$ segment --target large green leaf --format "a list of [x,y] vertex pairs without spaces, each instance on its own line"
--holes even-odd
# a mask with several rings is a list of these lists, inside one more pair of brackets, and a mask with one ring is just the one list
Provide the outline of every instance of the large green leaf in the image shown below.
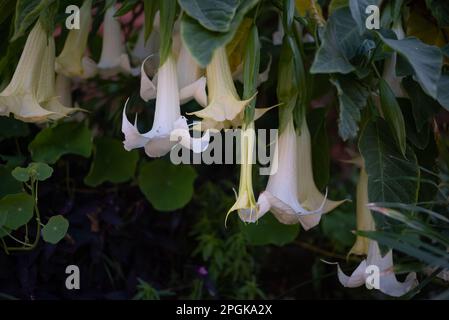
[[94,158],[89,172],[85,179],[85,183],[90,186],[95,187],[105,182],[118,183],[122,183],[130,180],[134,175],[139,157],[138,152],[135,150],[129,152],[124,149],[122,141],[107,137],[102,137],[95,140],[95,145]]
[[410,65],[414,71],[414,76],[426,93],[436,99],[443,61],[443,56],[441,51],[438,47],[425,44],[420,40],[414,37],[411,37],[400,40],[390,39],[385,37],[380,33],[378,33],[383,42],[392,49],[398,52]]
[[17,194],[8,195],[0,199],[0,226],[7,228],[11,230],[16,230],[30,221],[33,216],[34,208],[34,201],[33,197],[26,193],[19,193]]
[[13,41],[22,36],[26,31],[35,21],[39,16],[41,12],[52,4],[56,0],[17,0],[16,9],[16,14],[14,24],[15,29],[14,34],[11,40]]
[[12,118],[5,117],[1,116],[3,117],[0,117],[0,140],[13,137],[23,137],[28,135],[29,133],[29,129],[28,124]]
[[366,30],[366,20],[368,16],[368,14],[366,14],[366,8],[370,5],[374,5],[379,6],[379,4],[380,0],[350,0],[349,3],[350,10],[353,18],[356,22],[358,26],[360,34],[363,34]]
[[67,219],[60,215],[58,215],[50,218],[46,225],[42,228],[42,234],[44,241],[52,244],[56,244],[63,239],[66,234],[69,227],[69,223]]
[[408,204],[414,204],[417,200],[419,181],[419,169],[417,163],[416,157],[411,148],[408,147],[404,158],[391,137],[391,132],[388,126],[384,120],[378,119],[376,122],[368,123],[361,133],[359,144],[359,149],[364,160],[368,177],[368,190],[370,202],[396,202]]
[[240,222],[242,232],[245,234],[248,240],[251,245],[259,246],[273,244],[273,245],[282,246],[292,242],[297,238],[300,229],[299,224],[293,225],[286,225],[281,223],[274,218],[272,214],[266,214],[255,223],[246,224],[242,222]]
[[29,150],[34,161],[43,162],[53,164],[57,162],[62,155],[69,154],[73,154],[85,157],[89,157],[92,150],[92,133],[83,123],[68,122],[66,123],[62,123],[54,127],[47,128],[41,131],[29,145]]
[[21,183],[12,177],[11,170],[8,166],[0,165],[0,199],[6,195],[11,194],[20,193],[22,190],[22,183]]
[[400,149],[402,154],[405,155],[406,147],[406,133],[404,119],[401,110],[394,94],[392,90],[388,84],[384,79],[380,79],[379,84],[379,91],[382,111],[384,118],[387,122],[391,129],[394,134],[397,143]]
[[155,209],[162,211],[172,211],[184,207],[191,199],[193,195],[193,185],[197,175],[193,167],[185,165],[176,165],[161,159],[142,164],[138,178],[139,187],[145,196]]
[[179,0],[179,4],[187,14],[199,22],[206,29],[217,32],[227,32],[230,30],[232,21],[240,4],[241,0]]
[[246,0],[241,2],[234,17],[233,18],[228,32],[216,32],[206,29],[197,21],[193,18],[187,15],[183,15],[181,22],[181,35],[187,47],[192,55],[202,67],[206,67],[210,61],[215,50],[220,47],[225,45],[231,41],[235,34],[246,13],[256,5],[259,0]]
[[144,13],[145,17],[144,26],[145,30],[144,33],[145,42],[149,37],[153,29],[154,21],[157,10],[158,12],[159,5],[159,1],[153,0],[144,0]]
[[339,104],[339,134],[344,140],[357,137],[358,128],[358,123],[360,120],[360,110],[366,106],[369,93],[368,89],[363,84],[361,81],[352,76],[336,75],[331,81],[337,89]]
[[330,17],[326,25],[321,45],[316,54],[310,72],[313,73],[338,73],[347,74],[356,69],[350,62],[352,58],[356,56],[358,49],[362,43],[362,39],[357,28],[354,28],[355,22],[348,7],[343,7],[334,12]]

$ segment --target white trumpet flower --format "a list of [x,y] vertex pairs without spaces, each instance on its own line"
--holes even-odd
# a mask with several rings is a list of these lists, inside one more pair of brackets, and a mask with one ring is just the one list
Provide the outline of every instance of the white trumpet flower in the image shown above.
[[96,75],[97,71],[97,67],[94,61],[87,56],[86,55],[88,39],[92,21],[91,11],[92,9],[92,0],[85,0],[80,10],[80,28],[70,30],[61,53],[56,59],[56,71],[59,73],[71,78],[77,77],[78,78],[90,78]]
[[119,21],[114,17],[116,10],[114,6],[110,6],[106,11],[104,18],[103,42],[100,60],[97,66],[101,75],[107,77],[115,75],[121,72],[129,74],[135,74],[134,70],[132,70],[129,58],[126,52],[124,44],[122,40],[122,33]]
[[[231,72],[227,57],[225,48],[222,47],[215,50],[212,60],[208,66],[206,71],[208,91],[208,106],[200,111],[190,113],[202,118],[202,128],[207,129],[215,129],[220,130],[224,128],[235,127],[241,126],[243,122],[244,110],[245,108],[255,96],[247,100],[240,100],[232,78]],[[271,108],[260,109],[255,109],[255,119],[257,119]]]
[[298,152],[297,136],[295,130],[292,119],[290,119],[280,135],[275,150],[275,161],[278,160],[277,171],[270,176],[267,185],[266,190],[259,195],[258,202],[258,207],[256,211],[256,215],[252,212],[240,212],[240,218],[246,222],[253,222],[257,220],[268,211],[271,211],[276,218],[282,223],[287,224],[293,224],[300,223],[306,230],[310,228],[309,221],[304,219],[311,215],[322,213],[325,205],[325,197],[320,207],[313,210],[307,210],[301,202],[298,196],[300,188],[300,184],[304,183],[302,178],[299,173],[299,164],[297,160]]
[[12,79],[8,86],[0,93],[0,110],[3,115],[8,115],[12,113],[17,118],[26,122],[41,122],[51,119],[55,120],[65,116],[70,113],[76,111],[77,109],[68,108],[59,103],[56,93],[54,64],[55,56],[55,45],[53,37],[48,37],[39,20],[33,28],[28,37],[26,43]]
[[[375,231],[375,225],[374,220],[370,211],[366,205],[369,202],[368,197],[368,176],[365,169],[363,160],[359,157],[351,161],[360,167],[360,173],[359,178],[356,189],[356,222],[357,230],[368,231]],[[361,236],[357,236],[356,241],[349,253],[349,254],[364,255],[368,255],[369,243],[369,239]]]
[[258,210],[253,190],[252,181],[252,166],[254,159],[254,153],[256,136],[254,128],[254,122],[251,122],[247,127],[245,126],[242,131],[241,144],[241,166],[239,188],[236,202],[234,204],[227,214],[238,209],[239,215],[248,216],[252,220],[253,215],[257,215],[257,210]]
[[176,66],[173,56],[169,56],[162,66],[159,69],[158,74],[157,93],[154,120],[152,128],[148,133],[140,134],[137,128],[137,117],[136,124],[132,125],[128,120],[126,114],[126,105],[123,112],[122,131],[125,136],[124,146],[126,150],[144,147],[146,154],[150,157],[160,157],[166,154],[178,143],[182,144],[183,146],[191,149],[195,152],[202,152],[207,148],[209,140],[209,134],[208,132],[201,138],[194,139],[190,137],[187,121],[180,113],[180,104]]
[[[396,277],[394,272],[393,255],[391,249],[383,258],[382,256],[377,242],[373,240],[369,241],[369,246],[367,256],[350,276],[345,275],[338,265],[338,276],[339,280],[344,287],[352,288],[361,286],[365,284],[371,287],[376,287],[378,284],[378,289],[385,294],[390,296],[397,297],[402,296],[414,288],[418,283],[414,272],[408,274],[404,282],[399,282]],[[379,272],[379,283],[371,283],[368,278],[372,273],[367,271],[371,268],[378,268]]]
[[303,217],[301,221],[306,230],[311,228],[319,224],[321,217],[321,215],[333,210],[347,200],[337,201],[333,201],[326,198],[318,189],[314,181],[312,159],[311,136],[307,125],[307,121],[303,120],[301,128],[301,133],[297,139],[297,144],[299,175],[301,182],[298,187],[298,198],[299,200],[307,210],[315,211],[324,205],[322,212],[320,214],[316,214]]
[[[401,283],[397,280],[394,271],[393,254],[391,249],[383,258],[382,256],[377,241],[371,240],[365,237],[357,236],[356,242],[349,253],[363,255],[367,255],[367,258],[361,262],[354,272],[349,277],[344,273],[338,264],[338,276],[339,280],[343,286],[352,288],[361,286],[365,284],[370,287],[375,287],[385,294],[396,297],[402,296],[415,287],[417,284],[416,274],[412,273],[408,274],[405,281]],[[371,212],[367,206],[368,202],[368,177],[364,167],[363,160],[359,158],[353,161],[361,167],[359,180],[357,186],[357,230],[364,231],[375,231],[375,224]],[[368,268],[378,268],[379,272],[378,284],[371,283],[372,277],[368,279],[372,273]]]
[[[202,74],[201,69],[191,55],[187,48],[182,44],[178,55],[177,68],[178,88],[180,88],[179,96],[181,105],[194,99],[203,107],[207,105],[206,82],[206,78]],[[156,86],[157,88],[157,80],[156,76],[152,81],[149,77],[146,66],[150,61],[151,56],[142,62],[141,71],[141,82],[140,93],[141,97],[145,102],[155,98],[157,93]]]

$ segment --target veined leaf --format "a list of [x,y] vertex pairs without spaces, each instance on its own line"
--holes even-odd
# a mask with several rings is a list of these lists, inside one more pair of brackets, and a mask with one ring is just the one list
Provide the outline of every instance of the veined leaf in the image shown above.
[[25,32],[36,20],[44,9],[50,6],[56,0],[17,0],[16,9],[16,14],[14,23],[15,29],[11,42],[22,36]]

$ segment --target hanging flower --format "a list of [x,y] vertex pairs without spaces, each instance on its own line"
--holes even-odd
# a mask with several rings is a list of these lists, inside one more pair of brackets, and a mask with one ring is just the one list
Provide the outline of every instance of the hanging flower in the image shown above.
[[[212,60],[208,66],[206,71],[208,91],[208,103],[207,107],[192,114],[202,118],[202,129],[215,129],[220,130],[224,128],[235,127],[241,126],[244,114],[244,109],[254,97],[247,100],[240,100],[234,84],[226,54],[225,48],[221,47],[216,50],[213,55]],[[271,108],[255,109],[255,120]]]
[[[414,272],[407,275],[406,280],[402,283],[397,280],[394,271],[393,254],[391,249],[383,258],[382,256],[377,241],[371,240],[367,238],[357,237],[356,242],[350,252],[357,254],[366,254],[367,256],[350,276],[345,275],[338,265],[338,276],[339,280],[343,286],[353,288],[365,285],[370,274],[368,267],[373,266],[379,268],[379,290],[385,294],[396,297],[402,296],[409,291],[414,288],[417,284],[416,274]],[[375,225],[370,210],[366,207],[368,203],[368,177],[365,171],[362,160],[355,161],[361,166],[361,172],[357,186],[357,230],[366,231],[375,231]]]
[[300,201],[298,196],[300,188],[300,184],[304,182],[299,173],[299,164],[297,160],[298,150],[297,137],[293,123],[293,119],[291,117],[280,135],[276,146],[274,159],[279,162],[272,165],[276,170],[269,178],[267,186],[265,191],[261,193],[258,199],[258,207],[255,216],[254,212],[240,212],[240,218],[246,222],[252,222],[256,221],[268,211],[271,211],[276,218],[282,223],[287,224],[292,224],[301,223],[306,230],[310,228],[308,220],[303,220],[309,216],[322,213],[325,205],[325,197],[323,200],[321,206],[312,210],[307,210]]
[[315,184],[313,175],[312,154],[310,133],[307,125],[307,121],[302,120],[301,133],[297,139],[297,149],[298,155],[297,159],[299,170],[299,176],[301,180],[300,184],[298,186],[298,198],[299,200],[307,210],[315,211],[324,205],[322,212],[319,214],[310,215],[303,218],[301,222],[306,230],[311,228],[319,224],[321,217],[321,215],[333,210],[347,200],[337,201],[333,201],[326,198],[318,189]]
[[[351,161],[360,167],[360,172],[359,179],[357,183],[356,192],[356,218],[357,230],[368,231],[375,231],[375,226],[374,221],[370,212],[366,205],[369,201],[368,200],[368,176],[365,169],[363,159],[359,157]],[[352,253],[358,255],[367,255],[370,241],[367,237],[357,236],[356,241],[349,253],[350,254]]]
[[252,185],[252,166],[254,159],[254,154],[256,134],[254,128],[254,122],[251,122],[248,126],[244,126],[241,137],[241,168],[240,175],[239,190],[236,201],[228,213],[238,210],[240,215],[247,216],[249,220],[253,219],[256,214],[257,216],[257,206]]
[[[202,71],[185,46],[182,44],[178,55],[177,68],[178,88],[180,88],[179,96],[181,105],[194,99],[203,107],[207,105],[206,82],[206,78],[202,75]],[[157,75],[152,81],[149,77],[146,66],[154,56],[150,56],[142,62],[141,71],[141,82],[140,93],[141,97],[144,101],[148,101],[156,97]]]
[[4,116],[12,113],[17,118],[26,122],[41,122],[50,119],[56,120],[76,110],[77,109],[67,108],[59,103],[56,95],[54,63],[55,57],[55,46],[53,37],[48,38],[46,33],[42,26],[39,20],[33,28],[28,37],[26,43],[12,79],[8,86],[0,93],[0,110]]
[[176,143],[181,143],[184,147],[193,148],[193,152],[202,152],[207,148],[209,139],[208,132],[202,138],[194,139],[190,138],[189,129],[187,121],[180,113],[180,105],[178,85],[177,81],[176,64],[173,56],[169,56],[162,66],[159,68],[158,75],[156,105],[153,126],[149,132],[142,134],[137,130],[137,118],[134,126],[128,120],[126,114],[126,105],[123,111],[122,130],[125,136],[124,146],[126,150],[144,147],[146,154],[150,157],[160,157],[168,153]]
[[56,59],[56,71],[61,74],[63,74],[67,77],[90,78],[96,75],[97,71],[97,67],[94,61],[87,56],[86,54],[88,39],[92,21],[91,13],[92,7],[92,0],[85,0],[80,10],[80,29],[76,29],[70,30],[61,53]]
[[119,21],[114,17],[116,10],[114,6],[110,6],[106,11],[104,18],[103,42],[100,60],[97,66],[101,75],[107,77],[115,75],[120,72],[136,74],[136,72],[131,67],[128,55],[126,53],[124,44],[122,40],[122,33]]

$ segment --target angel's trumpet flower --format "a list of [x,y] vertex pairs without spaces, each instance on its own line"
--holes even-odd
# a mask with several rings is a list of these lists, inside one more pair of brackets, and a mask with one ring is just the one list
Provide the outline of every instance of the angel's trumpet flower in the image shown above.
[[[354,272],[349,276],[345,275],[338,265],[338,276],[339,280],[343,286],[352,288],[361,286],[365,284],[368,288],[375,287],[385,294],[396,297],[402,296],[415,287],[417,284],[416,274],[414,272],[408,274],[404,282],[399,282],[396,278],[394,271],[393,256],[392,249],[383,257],[382,256],[377,241],[371,240],[367,238],[357,237],[356,242],[350,252],[357,254],[366,254],[367,258],[361,262]],[[364,231],[375,231],[375,224],[370,211],[367,207],[368,201],[368,177],[364,169],[363,163],[360,163],[361,167],[361,172],[357,186],[357,230]],[[379,272],[378,283],[371,283],[373,272],[376,268]]]
[[339,280],[343,286],[353,288],[366,284],[371,287],[377,287],[372,283],[368,279],[375,268],[379,270],[378,289],[385,294],[394,297],[399,297],[405,294],[414,288],[417,284],[416,273],[413,272],[408,274],[404,282],[399,282],[396,277],[394,271],[393,254],[391,249],[383,258],[382,256],[377,241],[370,240],[367,256],[350,276],[345,275],[342,270],[338,266],[338,276]]
[[[187,48],[182,44],[180,50],[178,57],[177,64],[177,73],[180,103],[184,104],[194,99],[203,107],[207,105],[206,83],[206,78],[202,74],[201,69],[191,55]],[[156,78],[151,81],[147,73],[146,66],[150,59],[146,59],[142,65],[141,70],[141,84],[140,93],[141,97],[145,102],[156,97]]]
[[48,45],[41,62],[41,69],[38,85],[37,97],[40,104],[43,108],[54,113],[47,117],[53,120],[57,120],[81,109],[78,108],[69,108],[61,103],[57,93],[55,74],[55,45],[54,38],[50,37],[48,40]]
[[149,132],[143,134],[139,133],[137,127],[129,122],[126,115],[126,105],[124,109],[122,123],[122,131],[125,136],[124,146],[127,151],[136,148],[144,147],[146,154],[150,157],[160,157],[168,153],[176,143],[181,143],[184,147],[193,148],[193,152],[202,152],[207,148],[209,140],[209,136],[207,132],[202,138],[194,139],[190,137],[187,121],[180,113],[180,105],[176,65],[173,56],[169,56],[162,66],[159,68],[158,75],[157,92],[155,112],[153,126]]
[[[368,200],[368,176],[366,172],[362,158],[359,157],[351,161],[360,167],[360,173],[359,178],[356,189],[356,222],[357,230],[368,231],[374,231],[375,227],[374,220],[369,209],[368,209],[366,205],[369,201]],[[356,241],[349,253],[349,254],[364,255],[368,254],[369,243],[369,239],[361,236],[357,236]]]
[[134,73],[131,67],[129,58],[125,50],[124,44],[122,40],[122,33],[119,21],[114,17],[116,10],[112,4],[106,11],[104,18],[103,40],[100,60],[97,66],[101,75],[107,77],[115,75],[120,72],[127,73]]
[[253,212],[240,212],[240,218],[246,222],[254,222],[270,210],[281,223],[288,224],[293,224],[300,223],[306,229],[310,228],[308,221],[303,219],[311,215],[322,213],[325,205],[325,198],[319,207],[313,210],[307,210],[300,201],[299,196],[300,185],[303,181],[299,174],[299,164],[297,160],[297,137],[292,119],[290,119],[280,135],[275,150],[275,161],[277,158],[278,163],[276,172],[270,175],[267,186],[265,191],[261,193],[258,199],[258,208],[256,217]]
[[301,222],[306,230],[318,225],[321,219],[321,215],[333,210],[346,200],[338,201],[333,201],[326,198],[318,189],[314,181],[312,159],[311,137],[306,120],[302,121],[301,132],[297,139],[297,148],[298,156],[297,158],[299,170],[300,183],[298,187],[298,196],[299,200],[307,210],[315,211],[324,204],[321,214],[310,215],[303,217]]
[[254,153],[256,136],[254,128],[254,122],[252,122],[247,126],[243,127],[241,139],[241,166],[239,188],[236,202],[229,211],[229,213],[238,209],[240,215],[247,216],[250,220],[256,216],[258,209],[254,195],[252,183],[252,168]]
[[56,71],[59,73],[71,78],[77,77],[78,78],[89,78],[95,76],[97,69],[95,62],[86,55],[88,39],[92,21],[91,11],[92,7],[92,0],[85,0],[80,10],[80,29],[76,29],[70,30],[61,53],[56,59]]
[[[384,65],[383,73],[382,78],[387,82],[394,93],[396,97],[408,97],[401,85],[402,77],[398,77],[396,74],[396,69],[397,53],[393,52],[390,57],[386,58]],[[394,25],[392,29],[395,33],[399,41],[400,40],[404,39],[405,35],[401,24],[400,22]]]
[[[234,85],[230,68],[227,58],[225,47],[222,47],[215,50],[211,61],[206,70],[208,93],[208,106],[202,110],[192,113],[202,119],[202,125],[203,129],[209,129],[213,128],[218,130],[231,127],[238,127],[243,123],[244,109],[254,97],[247,100],[241,100]],[[271,108],[264,109],[256,109],[255,120]]]
[[28,37],[20,59],[12,79],[8,86],[0,93],[0,109],[3,115],[9,115],[11,112],[17,118],[26,122],[41,122],[50,119],[58,119],[76,110],[65,107],[58,102],[55,86],[55,73],[54,69],[55,51],[54,39],[52,37],[48,38],[46,33],[39,20],[33,28]]

